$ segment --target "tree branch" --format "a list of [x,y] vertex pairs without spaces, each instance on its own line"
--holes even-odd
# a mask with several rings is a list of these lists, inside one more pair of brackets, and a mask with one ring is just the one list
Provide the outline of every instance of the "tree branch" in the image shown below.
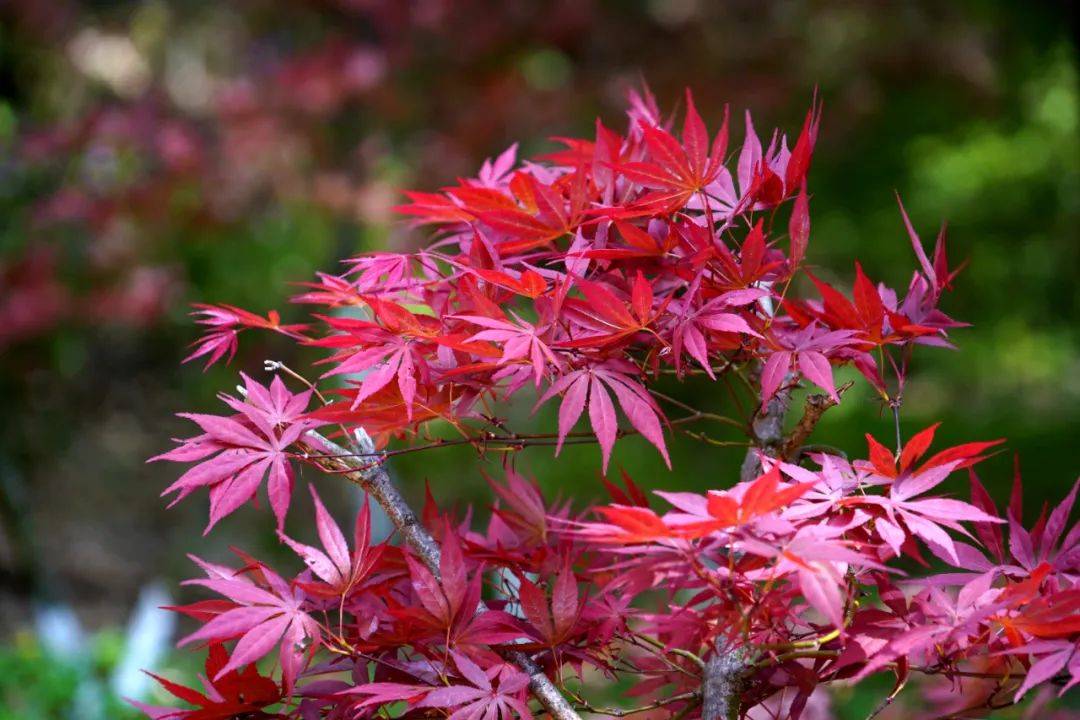
[[[828,409],[839,404],[829,396],[822,394],[811,394],[806,397],[802,416],[783,446],[781,456],[786,459],[792,459],[813,432],[817,424]],[[842,396],[855,383],[849,382],[837,389],[838,396]]]
[[743,649],[727,648],[720,649],[706,663],[702,688],[702,720],[738,720],[740,709],[740,696],[743,680],[748,667]]
[[[319,453],[330,453],[332,457],[316,457],[312,460],[329,471],[341,473],[351,482],[360,486],[380,504],[413,552],[436,577],[440,577],[440,549],[433,537],[420,522],[415,513],[393,483],[382,464],[364,460],[350,455],[349,451],[314,431],[309,431],[304,441]],[[511,650],[506,654],[530,679],[530,688],[534,696],[555,720],[581,720],[577,713],[534,660],[524,652]],[[365,455],[374,448],[361,448]]]
[[[702,688],[703,697],[702,720],[736,720],[739,716],[742,685],[752,665],[744,648],[738,648],[727,643],[718,646],[715,653],[706,663]],[[740,482],[753,481],[761,472],[762,468],[757,449],[773,457],[780,457],[784,447],[784,421],[790,405],[791,389],[786,380],[782,386],[764,407],[757,412],[751,424],[753,446],[748,450],[740,471]]]
[[[784,423],[791,401],[791,390],[786,381],[769,401],[764,409],[757,412],[751,424],[752,440],[756,448],[773,457],[780,457],[784,444]],[[740,482],[749,482],[761,474],[761,464],[757,454],[752,447],[747,453],[741,468]]]

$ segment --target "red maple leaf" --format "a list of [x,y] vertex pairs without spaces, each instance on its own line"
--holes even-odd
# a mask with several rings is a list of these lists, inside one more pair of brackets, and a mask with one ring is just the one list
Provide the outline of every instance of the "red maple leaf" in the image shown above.
[[325,551],[300,543],[279,532],[279,537],[300,556],[322,583],[298,582],[299,586],[312,595],[326,597],[344,597],[357,589],[379,564],[383,548],[370,546],[370,512],[366,496],[356,519],[353,535],[355,548],[350,552],[344,536],[338,526],[325,508],[313,486],[309,486],[316,511],[316,526],[320,540]]
[[277,704],[285,697],[282,690],[274,680],[260,674],[253,663],[240,668],[225,670],[232,663],[226,650],[221,643],[211,643],[205,663],[204,692],[189,688],[152,673],[148,673],[171,695],[195,707],[191,709],[180,709],[169,707],[156,707],[132,700],[127,701],[155,720],[228,720],[240,717],[256,719],[282,717],[277,713],[269,713],[266,709]]
[[639,214],[671,212],[680,208],[696,193],[702,192],[716,177],[722,166],[728,143],[728,114],[726,110],[721,128],[710,145],[706,127],[695,107],[691,93],[686,90],[687,108],[683,126],[681,143],[665,129],[644,122],[640,127],[644,137],[650,160],[618,163],[615,168],[631,181],[651,190],[640,198],[631,212]]

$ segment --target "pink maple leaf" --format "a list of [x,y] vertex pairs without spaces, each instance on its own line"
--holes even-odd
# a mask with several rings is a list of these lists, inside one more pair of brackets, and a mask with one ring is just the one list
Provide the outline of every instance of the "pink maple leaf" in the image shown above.
[[150,461],[199,462],[163,491],[162,495],[178,493],[171,506],[200,487],[209,487],[210,509],[206,533],[218,522],[254,497],[264,478],[268,476],[267,491],[280,530],[283,524],[291,498],[294,476],[287,449],[305,433],[323,423],[303,415],[310,400],[311,392],[291,394],[276,376],[269,389],[244,376],[246,397],[242,400],[223,395],[223,400],[239,414],[230,416],[184,413],[178,415],[194,422],[203,430],[203,434],[180,441],[180,446],[166,453],[153,457]]

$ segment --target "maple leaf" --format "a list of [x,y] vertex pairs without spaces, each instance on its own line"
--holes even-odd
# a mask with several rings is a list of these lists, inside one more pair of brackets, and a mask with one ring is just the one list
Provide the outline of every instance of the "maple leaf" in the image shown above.
[[513,641],[521,637],[521,632],[512,616],[497,610],[487,610],[478,613],[481,597],[482,569],[474,573],[470,580],[460,542],[454,532],[447,527],[441,550],[438,578],[421,562],[409,555],[405,557],[411,581],[411,586],[420,606],[404,610],[422,627],[431,632],[433,637],[442,639],[451,647],[463,649],[473,645],[480,646]]
[[[450,652],[458,672],[468,684],[456,684],[430,691],[416,706],[423,707],[454,709],[449,717],[455,720],[467,720],[471,718],[484,718],[492,720],[511,720],[516,717],[525,720],[531,720],[532,716],[522,695],[529,685],[529,676],[510,666],[494,666],[486,672],[462,653]],[[497,684],[491,681],[498,678]]]
[[510,238],[497,244],[501,255],[517,254],[548,245],[560,237],[572,235],[585,218],[588,201],[586,186],[587,181],[586,172],[582,169],[547,184],[538,181],[531,172],[518,172],[508,185],[521,207],[514,205],[477,212],[479,220]]
[[469,271],[475,274],[487,282],[507,289],[517,294],[532,298],[536,298],[545,292],[547,285],[542,276],[532,269],[527,268],[515,277],[506,272],[481,268],[470,268]]
[[266,319],[255,314],[231,305],[193,304],[196,310],[190,314],[197,318],[196,323],[209,328],[204,335],[192,344],[194,350],[181,361],[185,363],[206,356],[205,370],[228,354],[227,362],[231,361],[237,351],[239,333],[245,329],[253,328],[270,330],[298,340],[304,339],[303,331],[309,326],[302,324],[282,325],[277,311],[270,311]]
[[422,316],[418,316],[395,303],[369,297],[365,299],[385,326],[372,322],[350,318],[325,318],[328,325],[339,333],[311,342],[312,345],[337,349],[335,354],[320,362],[337,364],[333,369],[324,373],[323,377],[347,374],[363,374],[363,378],[357,382],[358,390],[353,401],[353,409],[396,379],[407,412],[411,418],[418,385],[423,383],[427,372],[427,365],[417,343],[432,341],[438,334],[437,324]]
[[792,151],[788,152],[786,137],[774,134],[768,147],[764,149],[754,127],[750,112],[745,113],[745,136],[737,162],[738,189],[729,172],[724,168],[709,189],[710,196],[715,197],[731,217],[749,211],[772,207],[796,192],[804,183],[816,141],[820,119],[820,103],[815,103],[808,111],[803,127]]
[[611,497],[617,504],[628,505],[635,505],[643,507],[648,507],[649,503],[647,498],[642,490],[624,469],[620,468],[620,472],[625,490],[611,481],[605,475],[601,479],[606,489]]
[[625,221],[616,221],[615,225],[627,247],[606,247],[602,248],[592,247],[568,253],[578,255],[582,257],[603,260],[624,260],[654,258],[659,259],[669,255],[678,245],[678,234],[670,231],[657,238],[653,234]]
[[411,408],[404,400],[396,383],[389,384],[360,403],[352,401],[358,391],[354,388],[338,390],[334,393],[347,399],[317,408],[309,416],[325,423],[345,423],[364,428],[376,442],[376,447],[383,448],[392,436],[401,435],[404,430],[435,419],[453,419],[454,413],[449,392],[445,389],[432,391],[425,388],[420,398],[415,398]]
[[790,249],[789,263],[793,271],[799,266],[805,256],[809,238],[810,229],[809,206],[805,179],[800,186],[799,193],[796,198],[789,223]]
[[807,113],[803,126],[787,160],[784,170],[784,184],[788,194],[804,184],[806,176],[809,170],[814,146],[816,141],[820,123],[821,109],[821,102],[815,96],[815,101]]
[[191,709],[152,706],[133,700],[126,700],[154,720],[226,720],[239,717],[279,717],[264,712],[268,707],[278,704],[283,698],[282,690],[273,679],[259,674],[257,667],[253,663],[241,668],[223,671],[231,663],[228,654],[222,643],[211,643],[205,663],[204,692],[189,688],[152,673],[148,673],[171,695],[196,707]]
[[367,707],[379,707],[403,701],[414,704],[424,698],[427,693],[431,690],[431,686],[393,682],[372,682],[358,685],[344,690],[342,694],[364,696],[362,700],[355,704],[355,709],[360,710]]
[[938,425],[934,424],[913,436],[897,458],[871,436],[867,435],[871,459],[862,465],[873,477],[888,484],[888,496],[868,495],[854,496],[844,499],[844,504],[876,506],[884,510],[885,516],[875,518],[875,531],[898,555],[909,532],[921,538],[932,550],[944,552],[944,558],[956,565],[960,562],[956,546],[943,527],[967,534],[960,523],[964,521],[976,523],[999,523],[1003,521],[966,502],[944,498],[917,498],[940,484],[953,472],[973,465],[984,459],[982,452],[999,444],[1002,440],[970,443],[943,450],[915,467],[931,444]]
[[1080,633],[1080,588],[1071,588],[1055,593],[1049,593],[1035,598],[1015,615],[998,618],[1000,622],[1009,629],[1018,630],[1028,635],[1042,639],[1068,638]]
[[[1080,488],[1080,478],[1075,482],[1066,497],[1048,514],[1045,506],[1034,526],[1029,530],[1022,525],[1022,480],[1018,461],[1014,470],[1013,487],[1009,505],[1004,514],[1008,524],[1008,540],[1007,549],[1001,525],[997,523],[974,522],[977,537],[996,564],[994,569],[1011,578],[1025,578],[1023,582],[1037,585],[1047,573],[1070,573],[1080,567],[1080,522],[1067,530],[1068,520]],[[1000,513],[973,469],[968,467],[973,505],[996,519]],[[987,562],[983,557],[969,558],[966,566],[972,569],[983,569]]]
[[558,347],[568,349],[578,349],[594,347],[607,349],[619,343],[628,341],[641,332],[647,332],[654,320],[662,314],[667,304],[667,300],[657,309],[652,287],[639,270],[631,288],[629,307],[603,283],[578,279],[575,283],[584,296],[585,301],[569,298],[564,302],[567,308],[574,311],[575,318],[582,329],[589,333],[559,343]]
[[[984,451],[1004,443],[1004,439],[967,443],[952,447],[938,452],[923,462],[916,469],[916,465],[929,449],[940,423],[935,423],[912,436],[902,449],[898,458],[870,435],[866,436],[869,448],[869,463],[863,466],[894,484],[908,481],[911,476],[948,464],[957,463],[953,470],[971,467],[985,459]],[[926,491],[930,487],[923,487],[919,492]]]
[[1024,680],[1017,689],[1013,699],[1017,703],[1032,689],[1043,683],[1050,681],[1061,674],[1068,673],[1068,680],[1061,689],[1060,695],[1064,695],[1069,690],[1080,682],[1080,642],[1059,640],[1057,641],[1038,641],[1027,644],[1018,650],[1032,655],[1030,666],[1024,676]]
[[304,592],[298,588],[294,589],[272,570],[260,564],[258,570],[268,587],[261,587],[244,575],[234,573],[228,576],[223,575],[220,570],[193,557],[207,572],[208,578],[189,580],[184,584],[203,586],[225,597],[234,604],[232,608],[213,617],[198,630],[182,639],[179,646],[199,641],[221,642],[238,638],[229,661],[210,678],[216,680],[230,671],[256,661],[278,646],[286,693],[290,693],[305,655],[305,647],[317,642],[321,636],[319,624],[304,611]]
[[706,128],[694,105],[691,93],[687,90],[687,112],[684,120],[681,143],[665,130],[655,125],[643,122],[640,127],[651,161],[624,162],[615,165],[615,169],[632,182],[652,191],[639,198],[636,207],[638,213],[656,212],[663,213],[679,209],[696,193],[703,191],[716,177],[721,167],[728,142],[728,114],[726,110],[721,128],[710,147]]
[[222,519],[253,498],[264,477],[268,477],[267,492],[280,530],[290,503],[294,476],[287,449],[308,431],[323,424],[320,420],[306,417],[303,413],[310,401],[311,391],[291,394],[277,376],[269,389],[244,376],[247,397],[245,402],[224,395],[225,402],[240,414],[233,417],[186,413],[178,415],[197,424],[204,432],[200,435],[180,441],[180,446],[166,453],[153,457],[149,461],[199,462],[163,491],[162,495],[177,493],[170,507],[200,487],[208,487],[210,494],[210,517],[205,533]]
[[609,393],[613,392],[632,426],[657,448],[670,468],[670,462],[661,427],[661,411],[645,388],[632,377],[632,367],[610,362],[598,366],[571,371],[554,382],[536,403],[537,408],[558,394],[563,395],[558,415],[558,436],[556,450],[558,454],[567,435],[588,405],[590,423],[601,447],[603,471],[606,471],[614,443],[619,431],[614,406]]
[[681,315],[672,336],[672,353],[675,359],[676,371],[680,370],[683,350],[700,365],[711,378],[715,378],[708,356],[707,334],[711,332],[742,334],[761,338],[760,333],[753,329],[742,315],[728,310],[749,305],[769,295],[767,291],[757,288],[748,288],[723,293],[695,309],[689,307]]
[[[801,526],[791,535],[785,535],[777,539],[761,539],[754,537],[743,537],[738,544],[748,552],[776,560],[776,564],[769,572],[771,576],[794,575],[794,580],[810,606],[825,616],[834,627],[842,629],[847,586],[845,575],[851,570],[869,570],[887,571],[886,567],[867,555],[863,545],[845,538],[864,522],[864,518],[855,517],[847,524],[814,524]],[[807,489],[803,486],[795,485],[788,490],[794,495],[795,488]],[[796,515],[785,512],[785,520]]]
[[[346,690],[344,694],[365,696],[356,708],[379,707],[403,701],[415,708],[436,708],[453,711],[448,716],[457,720],[467,720],[471,718],[486,718],[490,720],[510,720],[515,717],[531,720],[532,716],[523,695],[530,681],[528,676],[514,668],[501,663],[493,665],[486,671],[462,653],[451,651],[449,655],[456,673],[456,679],[464,680],[436,687],[431,685],[389,682],[366,683]],[[445,672],[449,674],[450,668],[446,667]]]
[[578,535],[592,543],[626,545],[635,545],[651,543],[676,538],[675,533],[656,512],[647,507],[616,505],[598,506],[595,511],[604,517],[607,523],[582,523],[576,531]]
[[912,223],[897,193],[897,200],[905,228],[910,238],[913,249],[931,289],[931,302],[936,301],[944,291],[950,288],[953,280],[961,272],[962,267],[950,271],[945,244],[945,226],[943,225],[936,239],[932,262],[927,256],[921,240]]
[[510,173],[517,161],[518,143],[514,142],[494,159],[488,158],[483,161],[475,182],[479,186],[498,189],[506,185],[510,178]]
[[546,334],[547,328],[539,328],[515,315],[512,321],[473,315],[454,316],[488,329],[476,333],[468,338],[468,342],[477,342],[486,341],[502,343],[502,355],[499,361],[500,365],[516,360],[526,359],[532,364],[535,384],[538,388],[549,363],[557,372],[561,367],[561,363],[549,346],[540,336]]
[[761,387],[762,407],[764,408],[782,385],[789,374],[796,368],[805,377],[826,391],[835,403],[840,400],[834,383],[830,360],[827,354],[856,344],[855,333],[849,330],[827,331],[813,324],[796,332],[783,336],[781,348],[772,352],[763,365],[761,375]]
[[821,322],[836,330],[848,329],[859,333],[859,337],[871,347],[900,342],[918,340],[927,336],[938,336],[942,331],[938,328],[919,325],[901,313],[887,307],[881,296],[882,290],[873,284],[865,274],[860,264],[856,262],[856,278],[853,291],[854,304],[830,285],[808,273],[823,298],[823,308],[815,314]]
[[309,421],[307,410],[313,391],[309,390],[294,394],[289,391],[279,375],[275,375],[268,388],[255,381],[244,373],[240,373],[244,386],[242,400],[226,394],[219,395],[222,401],[268,435],[276,428]]
[[354,529],[354,550],[350,553],[344,535],[324,506],[313,486],[309,486],[316,512],[316,527],[325,552],[313,547],[297,542],[279,531],[279,537],[300,556],[322,583],[297,582],[306,592],[321,597],[344,597],[362,584],[377,566],[382,554],[382,547],[372,548],[370,544],[370,513],[366,495],[356,519]]
[[[415,257],[409,254],[380,252],[347,260],[349,268],[344,277],[357,276],[350,286],[360,295],[373,293],[379,295],[398,292],[409,287],[411,278],[411,267]],[[422,254],[418,256],[423,261]]]
[[464,208],[452,198],[441,194],[408,191],[404,194],[412,201],[408,204],[393,206],[395,211],[404,214],[416,216],[419,224],[465,223],[473,219],[473,214]]
[[530,482],[507,464],[504,468],[505,483],[496,482],[493,478],[487,478],[489,486],[502,502],[492,507],[493,521],[489,529],[489,542],[497,547],[499,552],[504,552],[512,546],[525,552],[535,548],[546,547],[549,537],[549,516],[558,517],[561,512],[555,508],[548,509],[539,487],[535,481]]
[[552,584],[550,603],[544,590],[526,578],[520,579],[518,594],[523,614],[531,626],[537,639],[547,647],[552,648],[568,640],[575,628],[583,606],[583,601],[579,599],[577,580],[569,563],[565,563]]
[[727,492],[711,490],[705,497],[689,493],[673,493],[658,491],[658,495],[674,505],[679,512],[666,515],[663,522],[679,536],[690,539],[704,537],[718,531],[745,526],[785,507],[806,493],[815,483],[783,484],[778,465],[751,482],[743,484]]
[[[782,263],[775,253],[770,253],[763,227],[763,221],[759,219],[751,228],[739,248],[738,257],[722,242],[714,242],[709,239],[708,246],[716,257],[709,267],[716,272],[719,284],[723,289],[730,290],[750,288],[771,276],[782,267]],[[701,232],[692,228],[696,226],[685,226],[685,232]]]
[[600,523],[571,523],[575,533],[593,542],[604,544],[636,545],[677,539],[696,540],[718,532],[742,528],[787,507],[813,487],[814,483],[782,483],[778,465],[753,481],[739,485],[730,491],[710,491],[704,496],[692,493],[656,491],[658,495],[671,504],[676,510],[661,516],[646,506],[618,504],[594,508],[608,522]]

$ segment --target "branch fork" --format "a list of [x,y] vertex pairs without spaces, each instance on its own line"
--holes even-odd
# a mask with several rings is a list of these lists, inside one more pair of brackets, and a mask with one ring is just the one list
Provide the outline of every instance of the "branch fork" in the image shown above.
[[[374,462],[360,460],[356,455],[369,455],[374,452],[373,443],[366,433],[358,432],[356,437],[359,453],[352,453],[315,431],[308,431],[305,443],[316,446],[319,452],[332,454],[334,457],[320,457],[315,462],[326,469],[344,474],[347,479],[362,488],[380,504],[409,547],[436,578],[440,577],[440,550],[437,542],[419,520],[416,514],[393,483],[381,460]],[[534,696],[554,720],[582,720],[578,714],[536,662],[527,653],[511,649],[506,656],[530,677],[530,688]]]

